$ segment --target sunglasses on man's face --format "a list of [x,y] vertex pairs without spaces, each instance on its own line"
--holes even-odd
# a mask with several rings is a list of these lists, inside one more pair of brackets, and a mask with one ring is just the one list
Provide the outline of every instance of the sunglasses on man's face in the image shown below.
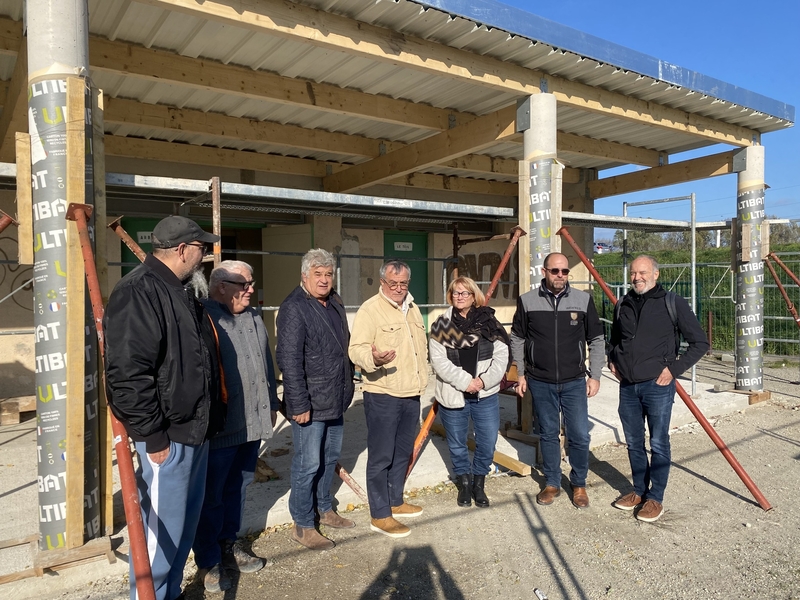
[[550,268],[551,269],[546,269],[551,275],[555,276],[559,275],[559,273],[563,276],[568,276],[569,272],[570,274],[570,269],[566,269]]

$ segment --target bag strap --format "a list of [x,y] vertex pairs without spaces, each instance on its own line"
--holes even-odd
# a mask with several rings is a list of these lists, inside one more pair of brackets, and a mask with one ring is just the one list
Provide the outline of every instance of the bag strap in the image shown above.
[[228,403],[228,394],[225,381],[225,377],[221,359],[219,339],[217,330],[210,315],[206,313],[208,319],[215,338],[220,380],[221,396],[222,402],[226,404]]

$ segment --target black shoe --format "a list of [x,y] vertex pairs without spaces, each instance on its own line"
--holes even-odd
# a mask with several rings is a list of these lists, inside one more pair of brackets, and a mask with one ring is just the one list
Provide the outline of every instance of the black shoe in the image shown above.
[[225,540],[222,545],[222,565],[227,568],[238,571],[242,573],[253,573],[262,569],[265,565],[265,560],[247,553],[242,546],[241,541]]
[[476,506],[481,507],[488,507],[490,504],[489,500],[484,491],[485,475],[476,475],[473,477],[472,492]]
[[469,474],[464,474],[462,475],[457,475],[456,478],[458,490],[457,505],[464,507],[471,507],[471,479]]

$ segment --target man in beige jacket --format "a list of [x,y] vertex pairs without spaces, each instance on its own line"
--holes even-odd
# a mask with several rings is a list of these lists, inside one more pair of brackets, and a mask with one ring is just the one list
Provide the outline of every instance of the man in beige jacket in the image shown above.
[[360,369],[363,377],[364,405],[368,433],[367,488],[371,517],[371,529],[396,539],[409,535],[409,528],[395,519],[421,516],[423,508],[403,502],[403,490],[406,473],[419,424],[421,393],[426,389],[428,377],[426,332],[420,311],[408,290],[411,274],[408,264],[393,260],[381,266],[379,292],[363,304],[355,316],[349,347],[349,357]]

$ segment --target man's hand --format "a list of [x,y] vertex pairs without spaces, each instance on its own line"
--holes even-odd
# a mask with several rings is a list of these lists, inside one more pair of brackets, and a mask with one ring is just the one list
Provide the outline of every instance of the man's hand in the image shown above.
[[471,381],[469,385],[465,391],[467,393],[475,393],[479,391],[484,388],[483,382],[480,378],[476,377]]
[[595,379],[589,378],[586,384],[586,388],[587,398],[590,398],[596,395],[599,390],[600,386],[600,381]]
[[272,427],[274,428],[276,424],[277,420],[277,411],[273,410],[270,411]]
[[310,415],[311,411],[310,410],[300,414],[296,415],[292,415],[292,420],[299,424],[304,424],[310,421]]
[[613,363],[609,363],[609,368],[612,374],[616,377],[618,381],[621,381],[621,377],[617,371],[615,366]]
[[662,386],[666,386],[670,384],[674,379],[671,373],[667,367],[665,367],[659,376],[656,380],[656,385]]
[[516,388],[516,392],[518,396],[523,397],[527,390],[527,385],[526,378],[523,376],[518,379]]
[[168,445],[166,448],[158,452],[154,453],[148,453],[147,455],[150,461],[155,464],[160,465],[166,460],[168,456],[170,450]]
[[375,366],[382,366],[391,362],[396,358],[396,351],[392,349],[381,352],[379,352],[373,343],[371,347],[372,351],[372,355]]

